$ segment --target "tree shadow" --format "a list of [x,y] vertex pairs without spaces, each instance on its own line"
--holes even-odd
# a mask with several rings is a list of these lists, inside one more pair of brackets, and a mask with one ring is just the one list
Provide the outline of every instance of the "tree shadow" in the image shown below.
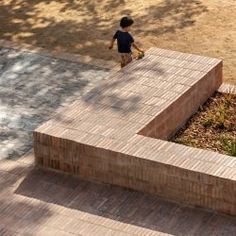
[[25,233],[32,236],[34,232],[51,217],[53,216],[53,213],[45,203],[35,199],[31,199],[24,197],[15,195],[14,191],[28,172],[32,169],[27,166],[21,165],[14,161],[2,160],[0,163],[0,206],[1,211],[0,216],[0,234],[3,235],[19,235],[17,234]]
[[[134,61],[123,68],[117,72],[112,74],[109,79],[101,83],[100,83],[82,97],[82,100],[88,104],[89,106],[93,106],[95,108],[102,105],[109,110],[123,114],[124,116],[139,109],[140,104],[145,103],[143,100],[144,95],[150,88],[142,85],[139,79],[143,73],[148,70],[152,77],[157,79],[162,76],[165,75],[166,71],[161,65],[160,63],[151,61],[145,57],[145,58],[140,61],[138,60]],[[139,89],[138,86],[142,86],[142,89]]]
[[[202,2],[198,0],[191,1],[187,0],[179,1],[166,0],[159,4],[156,8],[152,6],[147,9],[148,14],[142,18],[142,24],[149,22],[146,28],[143,32],[139,32],[144,35],[156,36],[161,35],[167,33],[174,33],[178,30],[194,25],[196,21],[196,17],[203,13],[208,11],[206,6],[204,6]],[[150,21],[149,16],[151,16],[152,21]]]
[[207,11],[207,7],[199,0],[176,0],[178,1],[164,0],[159,3],[148,3],[140,0],[133,3],[129,1],[119,0],[115,1],[111,0],[104,0],[99,2],[82,0],[80,1],[66,1],[62,0],[53,2],[45,0],[29,0],[25,1],[17,0],[10,0],[0,6],[0,14],[2,23],[0,27],[1,38],[4,39],[17,41],[35,45],[49,49],[59,50],[84,54],[99,58],[108,59],[115,59],[117,55],[107,50],[107,45],[114,32],[118,27],[121,16],[126,15],[131,15],[135,20],[135,24],[133,30],[135,34],[139,35],[139,38],[146,35],[153,37],[157,37],[162,34],[175,32],[184,28],[194,25],[198,16]]
[[[0,107],[1,113],[0,122],[1,128],[0,141],[0,159],[13,158],[18,158],[27,152],[32,148],[32,132],[41,124],[54,116],[55,119],[65,124],[67,121],[66,115],[62,112],[56,114],[57,109],[68,105],[75,100],[80,99],[95,110],[102,104],[109,110],[112,110],[121,114],[126,115],[137,110],[142,100],[142,93],[133,93],[128,90],[122,90],[121,87],[130,87],[130,84],[135,84],[137,77],[130,74],[124,75],[123,71],[114,74],[108,78],[111,73],[110,70],[88,65],[75,63],[59,59],[44,56],[34,53],[30,53],[4,48],[0,49]],[[124,71],[135,69],[138,62],[135,62],[126,67]],[[155,70],[156,75],[164,73],[161,68]],[[142,64],[138,68],[142,71]]]
[[46,202],[60,205],[68,209],[72,209],[100,216],[124,223],[166,233],[173,235],[233,235],[236,228],[236,224],[235,217],[230,217],[201,210],[202,209],[192,208],[163,200],[155,196],[150,195],[114,186],[92,183],[81,179],[54,173],[37,169],[33,169],[28,175],[15,192],[17,194],[41,200]]
[[[102,105],[108,109],[117,112],[121,113],[124,115],[128,114],[128,113],[136,111],[138,108],[139,103],[142,99],[142,97],[138,94],[133,93],[125,91],[122,92],[121,88],[133,82],[136,79],[133,77],[125,76],[121,73],[115,73],[109,80],[99,84],[99,85],[94,88],[87,93],[82,98],[88,105],[92,106],[96,109],[97,106],[101,106]],[[120,78],[117,78],[117,74],[119,76],[120,74]]]
[[102,80],[110,73],[109,70],[92,66],[80,64],[43,56],[33,53],[28,53],[4,48],[0,49],[0,110],[1,114],[0,119],[0,159],[7,158],[18,158],[32,148],[32,131],[38,127],[38,126],[52,117],[58,108],[69,104],[73,101],[79,98],[93,88],[95,84]]

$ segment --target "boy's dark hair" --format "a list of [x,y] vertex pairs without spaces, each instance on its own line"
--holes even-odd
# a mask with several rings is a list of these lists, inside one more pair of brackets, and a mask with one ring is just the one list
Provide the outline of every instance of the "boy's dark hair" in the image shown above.
[[132,25],[134,22],[132,19],[133,18],[127,17],[123,17],[120,22],[121,29],[122,28],[124,28]]

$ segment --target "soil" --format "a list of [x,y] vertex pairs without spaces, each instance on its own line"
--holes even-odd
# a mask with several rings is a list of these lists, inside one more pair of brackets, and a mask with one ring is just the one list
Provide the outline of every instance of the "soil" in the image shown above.
[[204,55],[212,57],[222,58],[224,61],[224,81],[231,83],[236,84],[236,0],[177,0],[173,1],[167,0],[138,0],[134,1],[122,0],[57,0],[53,1],[49,0],[1,0],[0,11],[0,39],[10,40],[19,43],[26,43],[48,49],[77,53],[108,60],[118,60],[116,50],[109,51],[107,48],[109,41],[118,27],[121,16],[125,15],[129,15],[133,17],[135,21],[132,32],[138,44],[145,49],[147,49],[153,46]]
[[172,141],[186,145],[195,147],[205,149],[216,151],[220,153],[229,155],[236,156],[236,95],[224,94],[220,93],[216,93],[213,97],[210,98],[188,122],[175,136]]

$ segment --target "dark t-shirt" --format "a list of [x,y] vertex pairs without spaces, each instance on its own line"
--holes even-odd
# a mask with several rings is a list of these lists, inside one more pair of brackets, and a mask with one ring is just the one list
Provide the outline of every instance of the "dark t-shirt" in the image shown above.
[[134,40],[131,34],[127,32],[125,32],[118,30],[112,38],[117,40],[118,50],[119,53],[130,53],[131,51],[131,45],[134,41]]

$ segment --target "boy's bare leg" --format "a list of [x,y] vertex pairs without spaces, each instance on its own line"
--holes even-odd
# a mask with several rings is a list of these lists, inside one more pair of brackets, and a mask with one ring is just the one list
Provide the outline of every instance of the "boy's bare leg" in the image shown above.
[[121,56],[121,68],[122,68],[129,64],[132,60],[132,55],[129,53],[122,53]]

